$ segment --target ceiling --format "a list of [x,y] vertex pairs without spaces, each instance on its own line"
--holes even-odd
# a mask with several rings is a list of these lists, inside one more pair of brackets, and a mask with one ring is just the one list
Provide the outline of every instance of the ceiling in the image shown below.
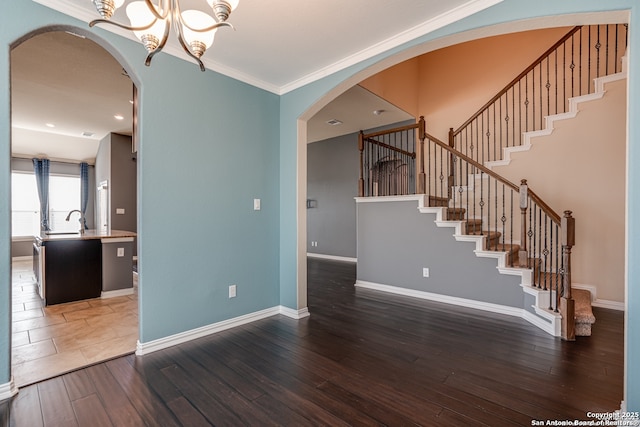
[[[240,0],[239,5],[229,18],[236,30],[222,28],[216,34],[215,42],[203,58],[206,67],[261,88],[281,94],[380,53],[502,1],[493,0],[384,0]],[[86,22],[96,19],[98,15],[91,0],[32,0]],[[180,0],[181,9],[210,9],[205,0]],[[184,58],[175,37],[172,33],[164,51]],[[137,41],[132,33],[112,25],[100,25],[105,29]],[[129,25],[123,6],[116,11],[113,20]],[[144,49],[140,46],[140,62],[146,57]]]
[[[214,44],[204,56],[205,67],[278,94],[282,94],[494,4],[501,0],[396,0],[391,7],[389,0],[305,0],[242,0],[230,18],[237,31],[222,29],[217,32]],[[107,52],[89,39],[62,32],[43,33],[24,42],[12,51],[12,154],[19,157],[45,155],[51,159],[94,162],[100,139],[110,132],[130,134],[132,125],[132,83],[118,62]],[[411,119],[409,115],[357,85],[329,104],[307,123],[310,142]],[[92,1],[32,0],[87,22],[97,17]],[[162,54],[172,54],[186,60],[172,35]],[[206,7],[206,0],[182,0],[182,9]],[[110,25],[105,28],[131,38],[132,34]],[[336,118],[343,123],[333,127],[325,122]],[[144,61],[145,53],[141,45],[139,61]],[[376,31],[362,31],[365,23]],[[374,115],[373,110],[384,110],[384,114]],[[119,121],[113,118],[117,114],[124,117]]]

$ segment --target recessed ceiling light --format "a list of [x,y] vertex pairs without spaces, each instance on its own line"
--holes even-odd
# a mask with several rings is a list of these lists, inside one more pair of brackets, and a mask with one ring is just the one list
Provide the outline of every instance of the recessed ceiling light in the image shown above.
[[92,132],[86,131],[81,134],[84,137],[93,137],[94,135],[94,133]]
[[125,118],[121,115],[119,114],[115,114],[117,115],[114,115],[114,118],[118,120],[122,120]]
[[46,123],[46,126],[50,128],[54,128],[56,126],[52,123]]
[[377,109],[379,110],[374,110],[373,113],[375,115],[380,115],[387,111],[383,109]]
[[332,120],[328,120],[326,123],[330,125],[335,126],[343,124],[343,122],[337,119],[330,119]]

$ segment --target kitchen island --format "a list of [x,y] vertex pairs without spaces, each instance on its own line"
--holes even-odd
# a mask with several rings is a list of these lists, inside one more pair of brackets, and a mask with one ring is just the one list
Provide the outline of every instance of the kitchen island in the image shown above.
[[101,231],[97,230],[86,230],[85,233],[45,233],[34,238],[34,271],[36,275],[40,294],[46,305],[50,305],[104,296],[125,294],[133,292],[133,244],[136,233],[122,230]]

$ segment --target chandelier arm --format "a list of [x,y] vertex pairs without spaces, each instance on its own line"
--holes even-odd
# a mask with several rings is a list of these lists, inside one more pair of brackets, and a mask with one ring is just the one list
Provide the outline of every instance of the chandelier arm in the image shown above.
[[197,62],[199,66],[201,71],[204,72],[205,68],[203,63],[191,50],[184,40],[181,33],[179,33],[177,38],[182,47],[187,54]]
[[89,23],[89,27],[92,27],[98,24],[104,23],[116,26],[127,30],[134,31],[143,31],[148,29],[152,27],[157,21],[155,18],[149,25],[138,27],[130,26],[126,25],[113,21],[105,19],[95,19]]
[[182,25],[190,29],[192,29],[186,25],[181,13],[177,0],[174,4],[175,8],[174,13],[174,29],[177,35],[177,39],[185,52],[198,63],[201,71],[204,72],[205,70],[204,64],[202,62],[199,57],[194,54],[184,40],[183,31]]
[[160,5],[164,12],[165,13],[161,14],[157,11],[156,6],[150,1],[152,0],[144,0],[145,3],[151,12],[155,17],[155,18],[160,20],[164,20],[168,17],[170,9],[172,8],[168,7],[164,7],[163,8],[164,4],[163,0],[159,0],[161,1]]
[[198,29],[190,27],[182,18],[180,15],[180,22],[187,28],[192,31],[197,32],[206,32],[214,30],[221,27],[229,27],[233,29],[235,32],[235,28],[231,23],[224,21],[226,22],[220,22],[216,23],[209,27]]
[[166,44],[170,32],[171,24],[171,19],[168,19],[165,23],[165,28],[163,36],[158,45],[154,50],[149,53],[145,61],[145,66],[149,66],[155,54],[161,52]]

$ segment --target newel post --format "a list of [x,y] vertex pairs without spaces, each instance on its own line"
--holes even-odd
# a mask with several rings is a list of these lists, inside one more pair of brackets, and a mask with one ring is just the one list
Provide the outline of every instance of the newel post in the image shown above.
[[364,164],[364,132],[361,130],[358,136],[359,164],[360,162],[359,168],[360,168],[359,172],[358,191],[358,197],[364,197],[364,170],[363,172]]
[[572,248],[575,244],[575,220],[572,216],[572,212],[567,210],[561,220],[562,247],[563,265],[564,269],[563,276],[563,285],[562,294],[560,298],[560,309],[562,316],[561,334],[563,339],[570,341],[575,340],[575,302],[572,297],[571,292],[571,252]]
[[419,152],[417,158],[418,173],[417,188],[416,194],[426,194],[426,185],[425,162],[424,141],[426,137],[426,125],[424,117],[420,116],[418,124],[419,126],[418,132],[419,142]]
[[526,179],[522,179],[520,186],[520,199],[521,221],[520,243],[519,258],[519,266],[529,268],[529,259],[527,245],[527,225],[526,216],[528,208],[528,185]]
[[[448,187],[448,197],[451,199],[452,195],[451,193],[454,185],[455,177],[455,170],[454,155],[451,153],[449,153],[449,168],[448,183],[447,181]],[[455,148],[454,132],[452,127],[449,131],[448,143],[450,148]]]

